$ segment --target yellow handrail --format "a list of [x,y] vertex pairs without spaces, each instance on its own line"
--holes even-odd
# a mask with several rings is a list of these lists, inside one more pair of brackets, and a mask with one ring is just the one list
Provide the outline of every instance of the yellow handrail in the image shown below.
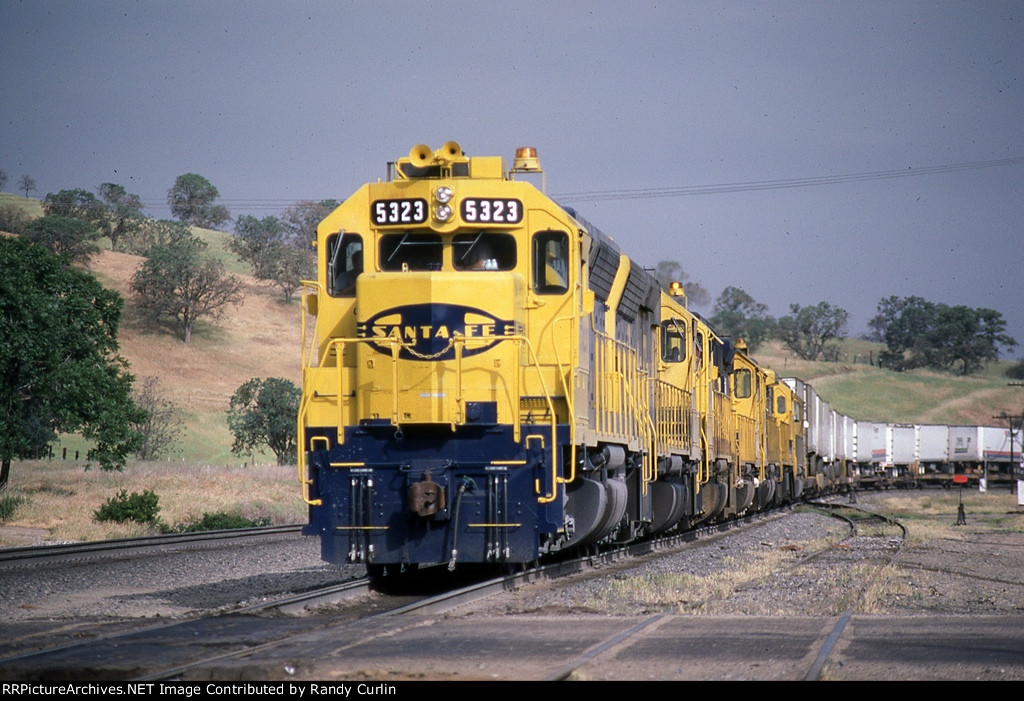
[[[538,480],[535,486],[540,504],[552,501],[557,497],[557,485],[572,481],[558,474],[558,465],[554,448],[557,444],[557,417],[553,398],[548,388],[540,362],[530,340],[523,335],[468,337],[455,333],[446,349],[454,347],[455,352],[457,379],[456,414],[448,421],[453,427],[464,420],[462,388],[462,360],[464,348],[467,343],[492,344],[511,341],[521,347],[525,346],[528,352],[528,365],[536,369],[550,417],[552,454],[551,465],[551,492],[543,492]],[[307,370],[320,371],[326,369],[326,360],[333,354],[336,360],[337,378],[338,426],[338,443],[343,441],[345,389],[345,374],[342,360],[346,344],[362,343],[389,344],[391,349],[393,390],[392,399],[392,425],[400,426],[399,357],[402,349],[410,349],[403,339],[391,336],[366,338],[334,338],[329,342],[327,350],[316,367],[304,367],[304,377]],[[304,379],[303,396],[298,417],[300,445],[300,482],[308,484],[304,472],[305,424],[311,392],[306,391],[309,383]],[[510,412],[513,419],[514,440],[517,444],[521,440],[520,392],[521,374],[517,367],[514,393],[510,400]]]

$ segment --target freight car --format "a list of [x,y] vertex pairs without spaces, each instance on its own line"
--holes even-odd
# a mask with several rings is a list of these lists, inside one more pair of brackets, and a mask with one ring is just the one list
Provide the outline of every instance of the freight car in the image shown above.
[[317,280],[304,283],[302,402],[298,419],[300,480],[310,516],[305,533],[319,535],[323,560],[338,563],[362,562],[375,575],[425,563],[523,563],[552,551],[620,542],[770,507],[802,496],[854,484],[857,461],[835,445],[834,414],[808,384],[780,378],[751,360],[743,344],[718,336],[707,322],[689,310],[679,284],[664,292],[653,275],[574,209],[556,203],[530,180],[541,171],[535,151],[520,148],[510,170],[500,157],[468,157],[456,142],[435,150],[420,144],[388,167],[386,180],[364,185],[321,222],[316,233]]

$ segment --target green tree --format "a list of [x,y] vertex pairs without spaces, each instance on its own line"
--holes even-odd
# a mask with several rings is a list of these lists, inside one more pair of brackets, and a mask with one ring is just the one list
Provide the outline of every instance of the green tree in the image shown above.
[[933,303],[918,297],[899,298],[891,297],[881,301],[878,309],[885,308],[891,319],[886,328],[885,339],[887,347],[880,357],[883,365],[895,370],[923,367],[958,371],[962,375],[969,375],[981,369],[985,363],[997,359],[1001,348],[1011,349],[1017,345],[1017,341],[1005,333],[1006,322],[998,311],[983,308],[975,309],[961,305],[951,306]]
[[231,398],[228,414],[228,425],[234,436],[232,452],[238,455],[249,454],[257,447],[266,446],[275,454],[279,465],[294,463],[296,456],[296,422],[301,396],[299,388],[290,381],[280,378],[252,378],[237,389]]
[[82,189],[75,189],[71,190],[62,190],[56,193],[48,193],[41,204],[46,215],[66,217],[83,220],[102,233],[107,221],[107,211],[105,205],[91,193]]
[[0,192],[5,187],[8,180],[8,175],[6,171],[0,168]]
[[143,209],[140,197],[135,194],[128,193],[123,186],[112,183],[102,183],[98,191],[104,204],[104,214],[101,232],[111,240],[111,249],[117,251],[119,242],[125,237],[137,231],[143,221]]
[[287,303],[291,302],[293,294],[301,285],[301,279],[315,277],[315,253],[311,250],[303,250],[291,245],[283,244],[276,244],[263,251],[255,269],[255,278],[271,282],[281,290]]
[[749,350],[753,351],[773,334],[776,321],[768,314],[766,305],[757,302],[742,289],[730,286],[725,288],[717,300],[713,309],[713,315],[710,320],[715,329],[719,334],[737,339],[745,339]]
[[279,219],[273,216],[269,216],[262,219],[249,215],[241,215],[235,222],[235,235],[229,239],[229,247],[241,260],[250,264],[256,272],[266,250],[272,246],[284,243],[284,230]]
[[150,251],[154,246],[163,245],[169,245],[182,240],[194,238],[190,226],[180,221],[143,219],[140,223],[138,228],[128,232],[124,242],[124,250],[129,253],[148,257]]
[[939,355],[939,349],[934,347],[931,336],[936,324],[937,305],[922,298],[914,296],[903,298],[892,296],[880,301],[878,307],[879,314],[873,319],[876,328],[883,329],[882,339],[888,347],[880,354],[880,361],[882,365],[898,371],[910,368],[931,366],[940,367],[944,364]]
[[117,335],[124,300],[116,292],[104,289],[91,275],[66,266],[65,261],[37,245],[21,238],[0,237],[0,338],[0,378],[3,390],[0,394],[0,488],[8,483],[12,459],[39,458],[58,433],[79,433],[96,444],[87,455],[104,469],[121,469],[127,457],[138,448],[142,437],[129,427],[145,414],[131,399],[132,378],[126,360],[120,356]]
[[869,332],[864,335],[865,340],[884,343],[887,330],[889,326],[895,319],[898,316],[901,304],[901,298],[894,296],[890,296],[879,301],[877,308],[877,313],[868,323]]
[[292,237],[278,218],[271,216],[260,219],[244,214],[237,219],[235,236],[229,241],[229,247],[239,258],[252,266],[255,278],[270,282],[281,289],[287,302],[291,301],[294,291],[300,287],[302,278],[312,276],[315,272],[315,255],[310,245]]
[[30,221],[28,214],[20,207],[13,205],[9,205],[0,207],[0,231],[19,234],[23,234],[27,225]]
[[193,173],[187,173],[177,177],[173,186],[168,192],[167,200],[173,216],[181,221],[191,225],[206,228],[215,228],[230,219],[230,213],[225,207],[214,204],[220,193],[204,176]]
[[194,325],[198,319],[206,316],[218,318],[229,304],[238,304],[241,300],[241,286],[237,278],[227,274],[220,262],[205,255],[206,243],[190,234],[163,245],[152,246],[149,256],[134,275],[131,286],[136,296],[137,307],[155,321],[167,317],[171,318],[182,332],[185,344],[190,343]]
[[31,221],[24,228],[24,236],[27,240],[40,245],[71,262],[84,262],[100,251],[96,242],[100,234],[93,225],[84,220],[65,216],[47,215]]
[[824,353],[828,341],[844,337],[848,314],[846,310],[833,306],[826,302],[821,302],[817,305],[806,308],[794,303],[790,305],[791,314],[779,319],[777,326],[778,336],[786,346],[801,358],[808,360],[815,360]]
[[942,340],[945,350],[946,367],[953,371],[959,365],[959,374],[965,376],[978,371],[988,362],[998,360],[1000,348],[1005,347],[1008,351],[1017,345],[1017,341],[1005,333],[1006,323],[1001,314],[997,311],[985,308],[972,308],[961,305],[946,307],[942,304],[939,314],[939,323],[935,336]]

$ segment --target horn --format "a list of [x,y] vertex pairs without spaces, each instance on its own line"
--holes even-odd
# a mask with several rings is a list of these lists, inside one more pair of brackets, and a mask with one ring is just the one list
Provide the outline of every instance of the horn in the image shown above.
[[458,142],[454,141],[448,141],[441,147],[441,152],[444,157],[449,160],[460,157],[464,155]]
[[412,164],[417,167],[425,167],[431,163],[433,159],[433,151],[426,144],[420,144],[415,146],[410,150],[409,157]]

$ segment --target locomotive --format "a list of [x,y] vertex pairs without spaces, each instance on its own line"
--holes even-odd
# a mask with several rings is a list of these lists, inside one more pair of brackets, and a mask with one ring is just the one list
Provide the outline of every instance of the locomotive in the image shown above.
[[519,149],[510,169],[501,157],[468,157],[456,141],[435,149],[418,144],[406,156],[388,164],[386,180],[364,185],[322,221],[316,230],[317,280],[303,282],[303,382],[298,424],[299,476],[310,517],[304,533],[320,536],[322,559],[334,563],[365,563],[371,576],[428,563],[526,563],[557,550],[626,541],[793,501],[809,491],[850,487],[857,476],[852,463],[827,450],[815,427],[832,416],[808,417],[813,390],[799,381],[781,379],[751,359],[743,342],[723,338],[688,307],[680,284],[664,292],[655,277],[576,211],[547,197],[535,149]]

